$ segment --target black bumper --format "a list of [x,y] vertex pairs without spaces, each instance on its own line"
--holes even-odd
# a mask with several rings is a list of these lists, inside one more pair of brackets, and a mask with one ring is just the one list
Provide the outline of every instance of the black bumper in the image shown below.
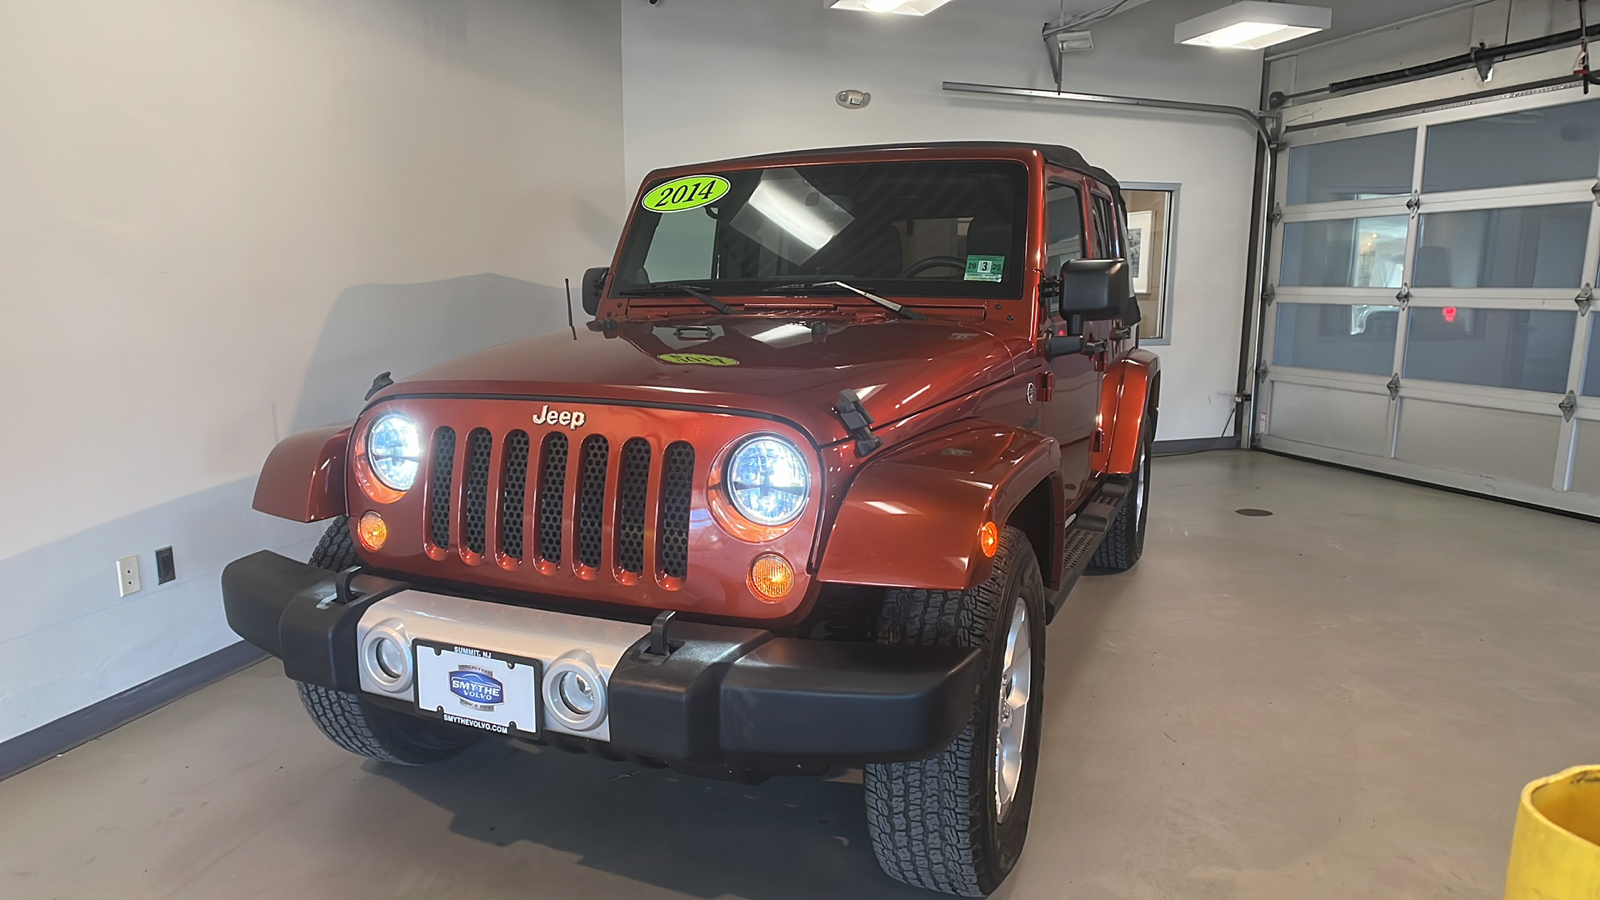
[[[683,622],[671,626],[671,655],[652,654],[647,636],[626,651],[609,679],[610,751],[671,762],[715,766],[834,762],[881,762],[925,758],[948,744],[963,728],[974,700],[978,674],[978,652],[959,648],[836,643],[779,637],[765,630]],[[368,575],[344,576],[263,551],[230,563],[221,577],[227,622],[242,638],[283,660],[288,677],[351,693],[360,691],[355,626],[368,605],[407,588],[403,583]]]

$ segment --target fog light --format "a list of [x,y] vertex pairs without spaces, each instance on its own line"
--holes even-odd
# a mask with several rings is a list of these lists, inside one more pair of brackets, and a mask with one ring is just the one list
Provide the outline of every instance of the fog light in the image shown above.
[[779,602],[789,593],[794,584],[794,572],[789,562],[781,555],[768,553],[756,557],[751,566],[749,584],[753,592],[761,599],[767,602]]
[[999,539],[997,526],[992,522],[986,522],[979,528],[978,537],[981,551],[986,557],[993,558],[997,552]]
[[558,676],[556,690],[558,696],[569,712],[578,717],[586,717],[593,713],[598,704],[598,697],[594,686],[581,672],[570,670],[562,673]]
[[358,525],[358,537],[363,547],[371,551],[377,551],[383,547],[387,539],[387,526],[380,514],[375,511],[368,511],[360,519]]
[[386,636],[377,638],[373,645],[374,660],[380,671],[390,679],[398,680],[405,674],[406,664],[406,656],[405,649],[396,641]]

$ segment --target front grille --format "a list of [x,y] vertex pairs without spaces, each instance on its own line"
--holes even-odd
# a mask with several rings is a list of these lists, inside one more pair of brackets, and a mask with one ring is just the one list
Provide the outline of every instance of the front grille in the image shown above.
[[[641,436],[624,439],[591,433],[575,447],[566,433],[554,431],[534,436],[519,428],[501,436],[482,426],[465,432],[457,471],[458,431],[445,426],[434,431],[427,470],[426,533],[435,559],[441,550],[475,563],[493,550],[500,559],[598,570],[610,566],[637,579],[659,574],[682,580],[688,573],[688,541],[695,461],[694,447],[682,441],[660,448]],[[654,519],[654,547],[647,534]]]
[[580,490],[577,514],[578,518],[578,561],[589,568],[598,568],[602,561],[602,533],[604,510],[605,485],[608,469],[609,443],[605,437],[594,436],[585,440],[582,446],[582,465]]
[[450,511],[452,482],[456,440],[455,430],[447,427],[440,429],[435,433],[429,489],[429,535],[432,545],[441,548],[448,547],[450,540]]

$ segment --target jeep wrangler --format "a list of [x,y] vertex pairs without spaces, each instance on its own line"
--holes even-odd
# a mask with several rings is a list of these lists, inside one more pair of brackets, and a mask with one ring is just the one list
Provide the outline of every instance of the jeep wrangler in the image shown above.
[[380,376],[355,422],[288,437],[266,459],[253,507],[290,520],[331,522],[307,565],[264,550],[231,563],[221,577],[227,621],[240,636],[281,660],[316,725],[343,749],[392,764],[444,761],[491,733],[699,775],[752,781],[860,765],[874,854],[890,877],[938,891],[978,897],[997,889],[1022,852],[1039,765],[1048,625],[1084,570],[1126,571],[1142,553],[1159,385],[1158,358],[1137,346],[1122,194],[1115,179],[1068,148],[1005,142],[816,149],[652,172],[638,195],[612,263],[583,276],[584,324],[470,355],[394,383]]

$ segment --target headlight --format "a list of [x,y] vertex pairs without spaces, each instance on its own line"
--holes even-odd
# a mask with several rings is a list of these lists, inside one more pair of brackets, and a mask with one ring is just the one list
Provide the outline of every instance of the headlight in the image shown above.
[[797,519],[807,503],[810,478],[808,468],[799,450],[787,440],[769,436],[751,439],[739,446],[729,460],[725,480],[725,488],[736,509],[752,522],[765,526],[784,525]]
[[416,425],[403,415],[391,413],[378,418],[369,429],[367,441],[367,456],[372,471],[382,484],[396,491],[406,492],[413,486],[419,469],[422,452],[420,436]]

